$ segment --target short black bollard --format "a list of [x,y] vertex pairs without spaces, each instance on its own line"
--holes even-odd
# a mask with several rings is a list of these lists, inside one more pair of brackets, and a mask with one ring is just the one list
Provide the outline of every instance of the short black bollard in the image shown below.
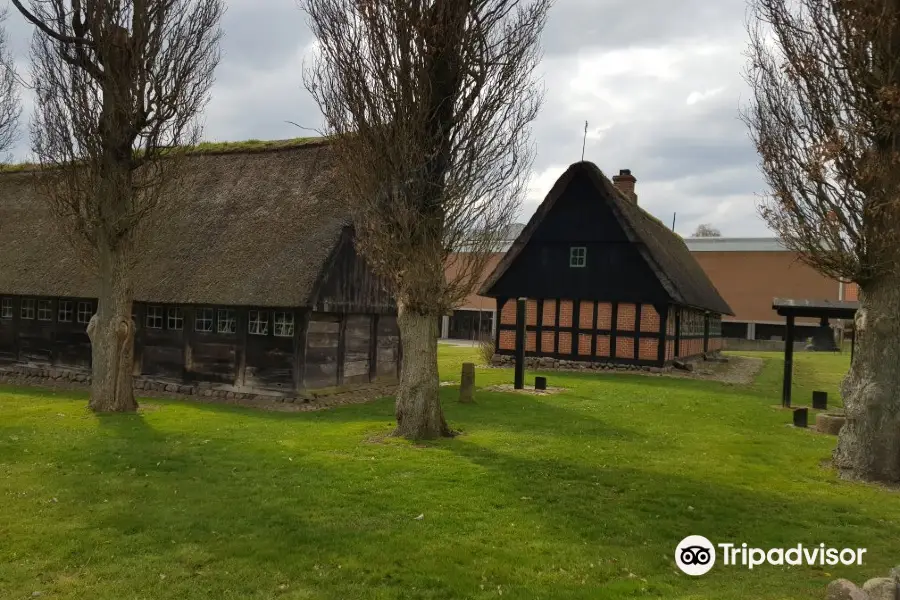
[[812,398],[813,409],[820,410],[827,410],[827,400],[828,396],[827,392],[821,391],[813,391]]
[[539,377],[535,377],[535,390],[547,390],[547,382],[546,377],[542,377],[538,376]]
[[806,428],[808,425],[808,408],[794,408],[793,411],[793,423],[795,427]]

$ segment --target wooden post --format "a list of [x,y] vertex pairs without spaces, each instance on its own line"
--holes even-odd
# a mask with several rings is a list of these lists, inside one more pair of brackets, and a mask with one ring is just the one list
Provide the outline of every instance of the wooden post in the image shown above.
[[854,328],[851,334],[851,363],[852,363],[855,351],[855,344],[856,330],[855,325],[854,323]]
[[806,428],[808,425],[808,409],[804,407],[802,408],[795,408],[793,411],[793,423],[795,427]]
[[462,363],[459,403],[474,403],[475,372],[475,367],[474,363]]
[[520,298],[517,301],[516,322],[515,370],[514,389],[524,389],[525,346],[526,330],[526,298]]
[[547,381],[546,377],[539,376],[535,378],[535,390],[541,391],[542,390],[546,390],[547,386]]
[[794,325],[795,318],[792,314],[787,317],[787,326],[785,340],[785,351],[782,400],[783,407],[787,408],[791,406],[792,373],[793,359]]

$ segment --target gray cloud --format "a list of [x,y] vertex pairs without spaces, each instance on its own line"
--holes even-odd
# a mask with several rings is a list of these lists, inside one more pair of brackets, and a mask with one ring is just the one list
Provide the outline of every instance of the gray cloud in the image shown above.
[[[689,234],[698,222],[713,222],[727,235],[767,235],[767,229],[756,216],[755,195],[763,190],[756,157],[737,112],[747,93],[742,77],[744,41],[744,0],[558,0],[551,12],[544,38],[545,58],[540,69],[547,100],[533,131],[536,150],[534,193],[524,205],[520,218],[527,219],[554,180],[569,164],[581,158],[584,121],[591,123],[585,156],[610,174],[621,168],[631,168],[639,179],[638,190],[644,208],[670,222],[672,212],[679,211],[679,233]],[[224,23],[223,57],[205,116],[205,137],[211,140],[274,139],[310,135],[287,121],[315,129],[321,122],[320,113],[302,85],[303,59],[313,39],[295,0],[229,0]],[[13,10],[5,23],[19,66],[26,67],[31,27]],[[23,137],[14,152],[17,159],[28,158],[27,123],[23,123]],[[30,114],[30,98],[26,92],[26,121]]]

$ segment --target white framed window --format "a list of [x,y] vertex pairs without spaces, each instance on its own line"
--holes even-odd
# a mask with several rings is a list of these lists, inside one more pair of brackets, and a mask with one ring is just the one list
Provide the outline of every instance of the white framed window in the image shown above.
[[178,331],[183,330],[184,320],[182,309],[176,307],[168,309],[168,319],[167,326],[169,330],[174,330]]
[[53,319],[52,301],[48,300],[40,300],[37,304],[37,319],[41,321],[52,321]]
[[194,327],[195,331],[205,333],[210,333],[214,331],[214,310],[211,308],[202,308],[196,310]]
[[164,319],[164,311],[163,307],[155,306],[149,306],[147,309],[145,320],[146,327],[152,329],[163,329]]
[[274,335],[278,337],[293,337],[294,331],[294,314],[291,312],[286,312],[276,311],[274,314]]
[[58,322],[72,322],[74,317],[74,304],[72,301],[60,300],[58,307]]
[[586,259],[587,247],[570,247],[570,267],[575,268],[582,268],[586,266]]
[[218,309],[217,333],[222,334],[232,334],[236,333],[236,314],[234,310],[228,309]]
[[23,319],[33,320],[35,317],[35,301],[30,299],[26,299],[21,301],[20,317]]
[[13,300],[10,298],[2,298],[0,301],[0,318],[5,319],[12,319],[14,315],[13,308]]
[[268,311],[254,311],[249,311],[248,330],[251,335],[268,335],[269,326],[268,315]]
[[93,315],[93,306],[91,302],[79,302],[77,308],[77,323],[88,323]]

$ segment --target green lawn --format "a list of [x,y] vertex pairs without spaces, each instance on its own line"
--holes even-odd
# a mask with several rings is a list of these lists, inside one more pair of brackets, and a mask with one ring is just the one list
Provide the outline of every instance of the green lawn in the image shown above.
[[[757,384],[749,388],[631,375],[549,373],[551,385],[569,387],[567,394],[539,397],[479,391],[476,405],[457,405],[454,386],[442,388],[448,420],[464,434],[452,440],[418,445],[384,437],[392,429],[392,401],[296,415],[150,399],[140,415],[96,418],[85,409],[85,395],[0,389],[0,598],[90,599],[94,600],[378,598],[670,598],[749,599],[820,598],[829,579],[883,576],[900,558],[900,495],[880,489],[841,482],[824,466],[835,439],[788,427],[789,415],[772,407],[780,398],[780,358],[771,355]],[[717,567],[705,577],[691,578],[677,571],[672,560],[675,545],[688,534],[764,547],[825,544],[869,548],[864,567],[759,567],[753,571]],[[846,360],[798,355],[798,393],[824,385],[833,396]],[[475,350],[441,347],[445,379],[457,379],[458,363]],[[480,369],[479,386],[512,381],[512,371]]]

